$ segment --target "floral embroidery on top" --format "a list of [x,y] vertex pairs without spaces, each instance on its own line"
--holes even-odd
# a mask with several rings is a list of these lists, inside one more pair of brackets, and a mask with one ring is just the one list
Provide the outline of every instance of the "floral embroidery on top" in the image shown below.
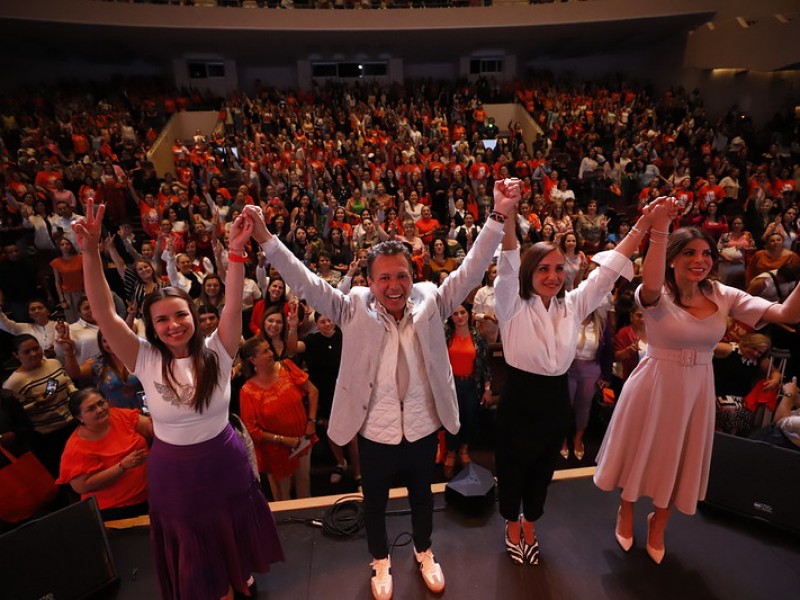
[[153,381],[156,389],[162,397],[162,399],[168,402],[173,406],[190,405],[194,391],[194,386],[191,384],[174,384],[178,391],[178,395],[167,385]]

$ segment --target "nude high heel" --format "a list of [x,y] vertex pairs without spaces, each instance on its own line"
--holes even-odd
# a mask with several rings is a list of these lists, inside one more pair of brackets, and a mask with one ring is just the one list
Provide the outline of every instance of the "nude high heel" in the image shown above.
[[615,536],[618,543],[623,550],[623,551],[628,552],[630,551],[634,543],[634,537],[626,537],[620,534],[619,529],[620,529],[621,507],[618,510],[617,518],[615,528]]
[[650,545],[650,535],[652,523],[655,513],[650,513],[647,518],[648,529],[648,533],[646,546],[646,550],[651,559],[657,564],[661,564],[665,555],[665,547],[658,549]]

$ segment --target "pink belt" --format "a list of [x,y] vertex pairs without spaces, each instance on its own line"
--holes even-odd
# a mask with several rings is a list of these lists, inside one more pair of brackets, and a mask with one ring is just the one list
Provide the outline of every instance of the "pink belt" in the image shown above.
[[653,347],[652,345],[648,345],[646,352],[647,357],[663,360],[667,360],[679,363],[683,366],[690,366],[711,364],[713,357],[713,351],[699,351],[692,349],[675,350]]

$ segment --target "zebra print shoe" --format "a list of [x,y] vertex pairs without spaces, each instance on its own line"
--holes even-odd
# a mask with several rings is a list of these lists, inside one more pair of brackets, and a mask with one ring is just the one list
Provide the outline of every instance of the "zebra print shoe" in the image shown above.
[[529,544],[526,542],[524,532],[521,532],[520,540],[523,548],[524,561],[531,565],[539,565],[539,547],[538,540],[534,531],[533,543]]
[[504,529],[505,539],[505,546],[507,554],[509,555],[513,562],[520,564],[524,564],[525,560],[524,545],[524,538],[520,530],[520,537],[519,542],[515,543],[509,538],[509,522],[506,520]]

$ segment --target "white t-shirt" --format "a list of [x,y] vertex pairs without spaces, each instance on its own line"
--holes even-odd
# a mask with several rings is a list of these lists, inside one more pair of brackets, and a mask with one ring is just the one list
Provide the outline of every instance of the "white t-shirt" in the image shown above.
[[228,410],[230,399],[230,378],[233,361],[215,332],[205,340],[205,345],[217,355],[218,365],[217,385],[214,389],[209,405],[200,414],[189,404],[194,391],[194,378],[191,370],[192,358],[174,359],[173,364],[174,388],[177,392],[177,396],[162,378],[162,360],[160,351],[145,340],[140,338],[139,350],[135,369],[135,373],[142,383],[146,394],[148,407],[152,416],[155,436],[160,440],[175,445],[191,445],[206,441],[217,436],[228,423]]
[[579,330],[578,342],[576,348],[576,359],[594,361],[596,358],[600,343],[600,339],[593,321],[581,326]]

